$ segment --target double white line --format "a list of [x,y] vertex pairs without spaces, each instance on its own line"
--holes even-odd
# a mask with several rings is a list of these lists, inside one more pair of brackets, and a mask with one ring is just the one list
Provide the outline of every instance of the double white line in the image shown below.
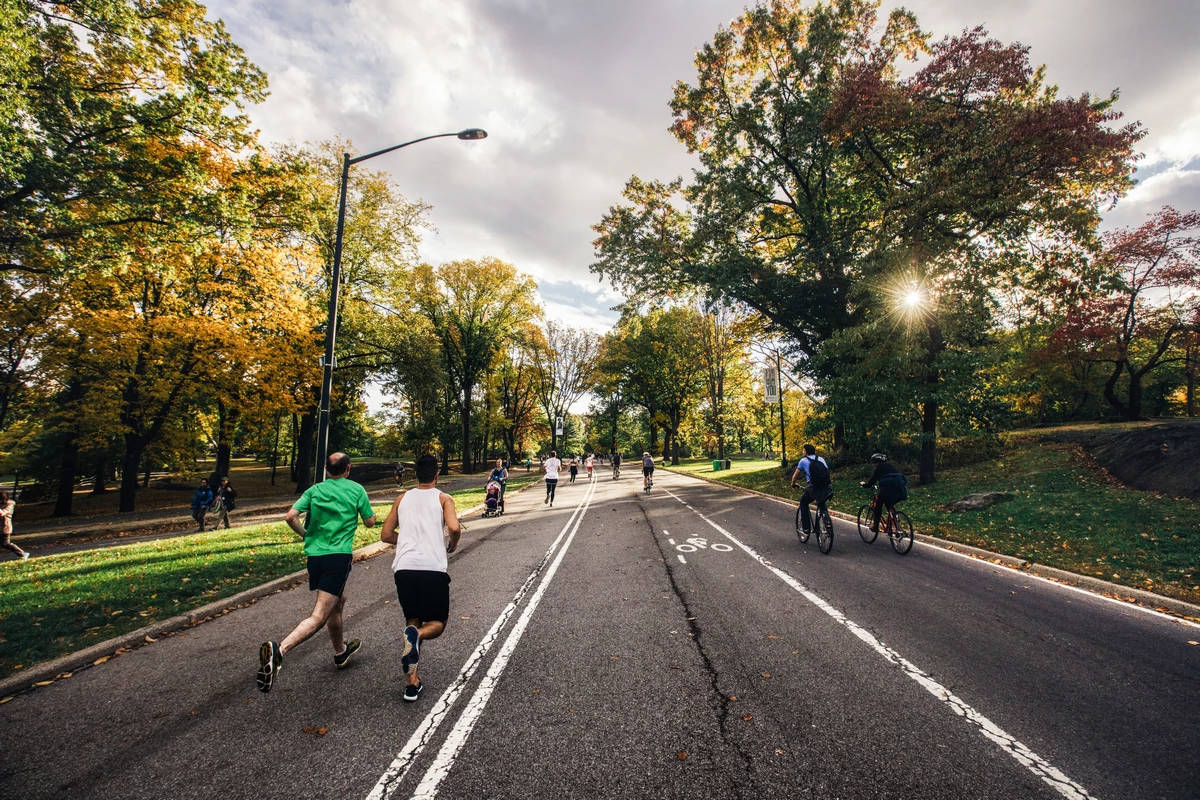
[[[461,716],[448,735],[434,762],[424,775],[413,797],[434,798],[440,784],[449,772],[487,704],[513,652],[573,540],[582,520],[590,505],[597,483],[591,482],[585,495],[543,557],[499,616],[453,680],[368,795],[366,800],[383,800],[391,796],[430,741],[482,661],[499,637],[500,633],[529,589],[549,562],[549,567],[479,686],[468,702]],[[554,557],[555,551],[565,537],[565,542]]]

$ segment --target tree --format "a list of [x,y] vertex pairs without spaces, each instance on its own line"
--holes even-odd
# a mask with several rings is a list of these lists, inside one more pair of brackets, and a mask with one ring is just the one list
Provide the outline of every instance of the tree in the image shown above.
[[437,267],[422,264],[414,274],[414,304],[430,323],[439,340],[448,376],[460,417],[463,471],[470,474],[475,468],[471,445],[471,419],[474,391],[482,375],[492,367],[496,358],[521,324],[540,315],[534,301],[536,284],[510,264],[491,257],[481,259],[448,262]]
[[564,416],[592,385],[599,351],[599,339],[595,334],[551,320],[545,326],[543,354],[534,363],[538,378],[537,391],[539,401],[551,428],[551,449],[557,449],[556,419]]
[[[1143,418],[1143,383],[1150,373],[1168,363],[1172,345],[1189,343],[1187,336],[1200,332],[1200,216],[1197,212],[1180,213],[1167,206],[1141,226],[1114,231],[1104,235],[1104,248],[1094,262],[1100,273],[1098,285],[1057,332],[1058,340],[1090,360],[1113,365],[1104,387],[1104,398],[1122,417],[1131,421]],[[1127,383],[1125,398],[1118,397],[1118,385],[1124,373]],[[1185,352],[1181,357],[1191,365],[1191,357]]]
[[546,347],[543,333],[534,324],[528,324],[515,335],[513,340],[505,349],[503,357],[495,374],[495,389],[499,400],[498,409],[502,423],[502,433],[505,450],[511,457],[518,457],[524,450],[524,442],[537,423],[538,397],[537,391],[539,375],[536,365],[537,360]]
[[655,442],[655,428],[660,427],[665,431],[664,456],[669,450],[676,465],[679,458],[679,432],[686,415],[696,407],[704,391],[699,327],[700,315],[688,306],[676,306],[665,309],[653,309],[643,315],[628,309],[614,330],[606,337],[602,369],[619,381],[622,395],[646,410],[649,418],[652,450]]
[[757,321],[741,315],[724,303],[702,301],[698,304],[699,322],[698,327],[701,361],[710,414],[716,438],[718,459],[725,460],[725,412],[727,391],[727,378],[746,360],[748,345]]
[[[1114,129],[1116,96],[1061,98],[1028,63],[1026,47],[993,42],[980,28],[929,45],[911,13],[898,8],[879,26],[877,1],[853,0],[807,5],[795,0],[779,0],[749,9],[696,54],[697,84],[675,86],[673,132],[702,162],[690,185],[630,179],[623,204],[612,207],[597,226],[595,271],[638,298],[657,297],[686,286],[747,304],[790,338],[820,383],[838,363],[814,357],[834,333],[862,324],[873,298],[856,295],[853,289],[889,270],[906,254],[927,271],[951,270],[963,262],[991,268],[1004,262],[979,255],[1031,237],[1090,238],[1097,220],[1096,199],[1117,196],[1129,187],[1132,147],[1143,133],[1136,124]],[[928,366],[928,390],[920,428],[928,444],[923,459],[930,480],[936,433],[938,371]],[[902,74],[900,60],[926,53],[927,64],[910,77]]]

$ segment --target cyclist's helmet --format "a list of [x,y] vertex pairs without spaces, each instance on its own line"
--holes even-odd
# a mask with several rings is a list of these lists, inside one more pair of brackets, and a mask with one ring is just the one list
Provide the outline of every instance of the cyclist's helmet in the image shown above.
[[871,456],[871,461],[874,463],[882,463],[887,461],[888,457],[886,454],[877,452]]
[[643,452],[643,457],[647,457],[650,456],[649,452]]

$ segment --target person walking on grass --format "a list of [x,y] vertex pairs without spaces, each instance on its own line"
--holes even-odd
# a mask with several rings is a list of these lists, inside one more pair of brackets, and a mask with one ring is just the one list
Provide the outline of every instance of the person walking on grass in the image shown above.
[[201,479],[197,490],[191,503],[192,513],[193,518],[198,524],[198,532],[205,532],[205,516],[214,500],[214,494],[210,487],[207,479]]
[[27,560],[31,555],[10,541],[13,530],[12,519],[15,508],[15,503],[5,491],[0,491],[0,547],[11,552],[22,560]]
[[553,507],[555,492],[559,476],[559,471],[562,465],[561,460],[557,458],[556,451],[550,451],[550,457],[543,462],[542,470],[545,474],[546,494],[544,504],[548,504]]
[[[374,527],[375,515],[366,492],[361,485],[348,479],[351,459],[340,451],[329,456],[326,462],[326,479],[306,490],[287,513],[285,521],[303,539],[309,576],[309,589],[317,592],[316,603],[310,616],[299,624],[282,642],[268,641],[260,646],[260,666],[257,676],[257,687],[265,693],[270,691],[281,668],[284,656],[292,649],[308,639],[324,627],[328,629],[334,652],[333,660],[336,668],[343,669],[362,644],[358,639],[343,641],[343,614],[346,601],[345,588],[352,565],[355,534],[360,516],[366,527]],[[307,522],[302,526],[299,519],[302,513],[308,513]]]
[[229,513],[235,509],[235,500],[237,493],[227,477],[222,477],[216,493],[218,516],[214,531],[224,525],[225,529],[230,529]]
[[[422,642],[436,638],[443,633],[449,614],[449,583],[447,554],[456,550],[462,530],[452,497],[436,488],[439,463],[435,456],[426,454],[418,459],[415,466],[418,486],[397,498],[383,524],[380,541],[396,545],[396,553],[392,565],[398,600],[405,618],[401,665],[407,678],[403,699],[410,702],[416,701],[423,688],[418,672]],[[449,543],[443,541],[443,527],[449,532]]]

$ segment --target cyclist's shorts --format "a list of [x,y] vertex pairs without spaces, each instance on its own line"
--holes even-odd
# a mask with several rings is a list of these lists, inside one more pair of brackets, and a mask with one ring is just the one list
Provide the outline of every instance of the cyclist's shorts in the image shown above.
[[643,475],[648,477],[652,475],[654,471],[655,467],[643,467]]

